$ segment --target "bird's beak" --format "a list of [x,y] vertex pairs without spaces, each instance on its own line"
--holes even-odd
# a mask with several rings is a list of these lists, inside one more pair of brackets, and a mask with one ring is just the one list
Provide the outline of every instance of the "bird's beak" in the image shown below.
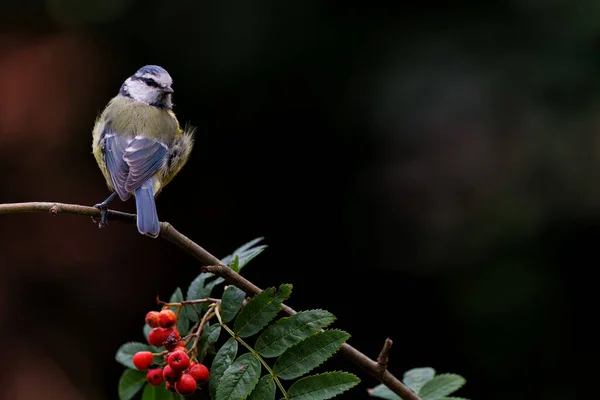
[[167,86],[162,89],[165,94],[170,94],[174,92],[174,90],[169,86]]

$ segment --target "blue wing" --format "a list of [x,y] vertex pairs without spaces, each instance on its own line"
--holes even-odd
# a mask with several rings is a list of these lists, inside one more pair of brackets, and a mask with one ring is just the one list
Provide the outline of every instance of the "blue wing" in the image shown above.
[[136,136],[129,144],[126,149],[123,157],[129,168],[129,173],[125,182],[124,187],[128,192],[134,191],[140,187],[161,168],[165,161],[165,156],[167,152],[167,147],[161,143],[151,139],[146,138],[142,136]]
[[105,141],[105,153],[106,165],[114,188],[121,200],[125,201],[130,197],[131,193],[140,187],[161,168],[164,162],[167,151],[166,146],[157,141],[140,136],[135,137],[119,135],[107,124],[104,135]]
[[116,191],[122,201],[128,200],[131,191],[125,190],[125,185],[129,172],[129,167],[123,156],[127,147],[127,141],[124,137],[116,136],[115,132],[107,126],[105,136],[105,152],[106,166],[109,173],[114,190]]

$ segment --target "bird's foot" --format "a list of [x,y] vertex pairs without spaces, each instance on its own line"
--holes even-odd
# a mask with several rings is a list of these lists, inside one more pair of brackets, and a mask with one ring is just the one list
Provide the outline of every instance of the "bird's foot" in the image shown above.
[[101,211],[99,222],[97,218],[93,216],[92,219],[94,223],[98,223],[98,227],[100,228],[104,227],[108,225],[108,204],[104,202],[95,205],[93,206]]

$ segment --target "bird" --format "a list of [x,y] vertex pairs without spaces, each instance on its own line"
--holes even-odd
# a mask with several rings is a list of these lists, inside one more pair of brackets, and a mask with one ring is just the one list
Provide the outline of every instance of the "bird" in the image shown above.
[[172,96],[173,92],[171,76],[165,69],[157,65],[145,65],[122,83],[118,94],[110,100],[100,115],[96,118],[92,133],[92,152],[105,179],[108,187],[112,192],[104,201],[95,205],[101,211],[99,224],[100,228],[106,225],[108,214],[108,204],[117,196],[123,201],[127,201],[133,193],[136,203],[137,229],[141,234],[154,238],[159,236],[160,226],[155,203],[155,198],[183,167],[188,160],[194,144],[195,128],[190,126],[181,127],[173,110]]

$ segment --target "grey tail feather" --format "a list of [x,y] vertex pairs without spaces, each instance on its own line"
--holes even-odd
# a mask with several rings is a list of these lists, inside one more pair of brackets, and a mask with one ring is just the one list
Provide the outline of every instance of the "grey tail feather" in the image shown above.
[[137,213],[137,225],[138,231],[142,234],[155,238],[159,235],[160,227],[156,209],[155,201],[151,179],[149,179],[141,186],[135,190],[135,194]]

